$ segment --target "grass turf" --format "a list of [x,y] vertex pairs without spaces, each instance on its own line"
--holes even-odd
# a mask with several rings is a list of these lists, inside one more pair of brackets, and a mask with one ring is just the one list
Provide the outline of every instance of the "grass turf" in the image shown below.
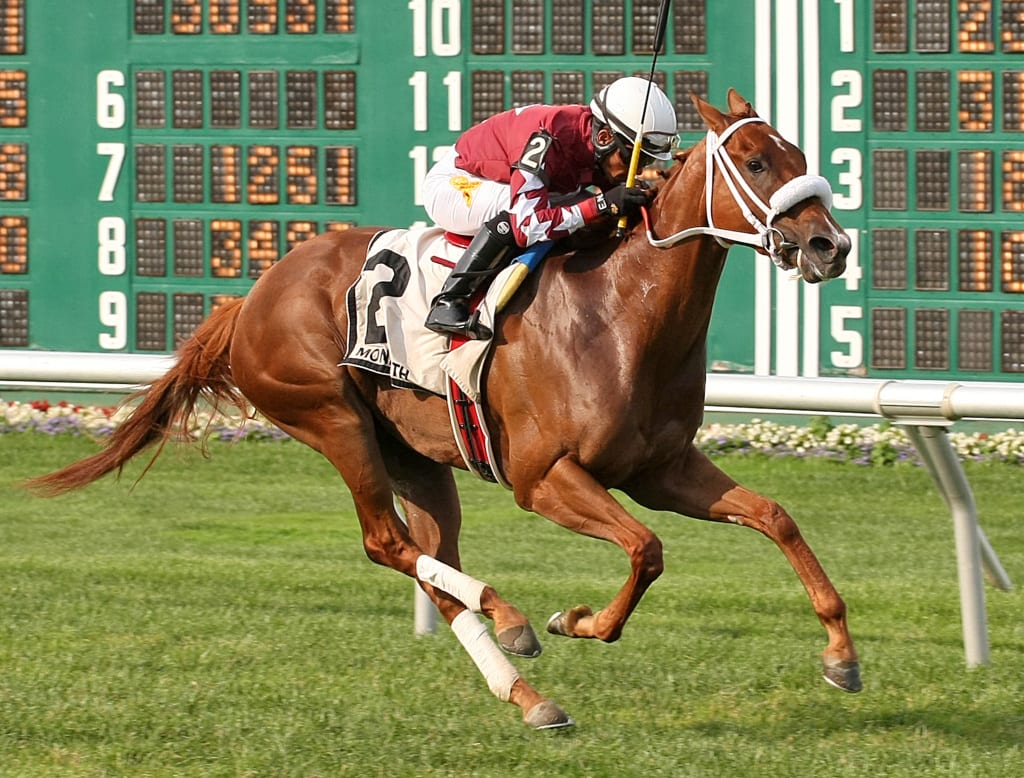
[[[906,465],[878,469],[809,460],[728,457],[721,464],[743,483],[779,499],[792,513],[850,606],[850,624],[862,656],[865,691],[847,696],[821,682],[818,658],[825,640],[800,584],[777,548],[753,531],[636,510],[665,542],[666,572],[650,591],[617,644],[542,637],[546,651],[536,660],[514,660],[524,676],[578,719],[574,731],[533,733],[520,723],[516,710],[495,700],[447,628],[418,640],[412,634],[412,582],[365,559],[347,491],[326,462],[297,443],[213,444],[209,461],[192,448],[170,449],[133,490],[142,462],[132,465],[120,483],[111,478],[56,501],[33,498],[14,488],[17,480],[53,469],[94,450],[84,438],[0,435],[0,776],[415,776],[419,775],[716,776],[1012,776],[1024,761],[1024,630],[1019,592],[986,591],[992,663],[973,670],[965,669],[951,521],[925,470]],[[551,611],[583,602],[605,604],[627,575],[626,557],[615,548],[571,534],[517,508],[504,490],[460,476],[465,508],[464,565],[518,605],[540,630]],[[1024,582],[1024,549],[1019,520],[1019,466],[966,463],[985,531],[1015,584]]]

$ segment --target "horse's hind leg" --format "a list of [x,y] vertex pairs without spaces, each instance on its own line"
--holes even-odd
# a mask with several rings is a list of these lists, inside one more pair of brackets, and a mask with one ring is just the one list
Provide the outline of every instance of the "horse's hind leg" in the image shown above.
[[[456,595],[463,589],[479,592],[480,610],[488,598],[487,587],[427,554],[416,544],[395,510],[390,477],[377,441],[373,418],[353,387],[344,380],[332,383],[334,393],[321,393],[318,402],[304,403],[299,397],[310,397],[310,388],[296,390],[278,417],[270,402],[259,405],[264,413],[288,433],[322,453],[335,467],[349,486],[363,533],[364,549],[372,561],[391,568],[423,582],[422,568],[426,559],[431,570],[445,570],[445,581],[455,580],[459,585],[452,593],[430,585],[424,588],[481,671],[495,696],[519,706],[526,724],[536,729],[571,726],[574,722],[559,706],[542,696],[524,680],[496,646],[484,626]],[[437,548],[451,555],[453,544],[439,531],[437,535]],[[407,500],[414,523],[420,523],[422,510],[415,501]],[[249,386],[245,391],[250,398],[259,393]]]
[[669,510],[697,518],[732,523],[753,528],[770,538],[783,552],[804,585],[817,616],[827,632],[829,642],[823,654],[825,680],[844,691],[856,692],[862,689],[857,655],[848,629],[845,604],[802,535],[795,521],[778,503],[739,485],[696,449],[690,448],[687,459],[673,468],[650,474],[623,488],[631,497],[648,507],[659,510]]
[[[402,504],[412,538],[421,550],[457,570],[461,570],[459,551],[459,535],[461,527],[461,506],[450,466],[436,463],[401,445],[383,437],[380,443],[392,481],[392,488]],[[480,596],[480,611],[494,622],[495,635],[502,649],[513,655],[529,658],[539,656],[542,647],[527,618],[516,608],[504,599],[490,586],[486,586]],[[421,582],[426,590],[429,584]]]
[[[456,596],[458,589],[445,591],[440,583],[435,586],[425,581],[421,566],[426,557],[432,570],[436,570],[438,562],[449,571],[443,577],[455,574],[461,576],[458,543],[461,515],[456,488],[450,467],[435,463],[395,444],[385,444],[387,468],[391,475],[391,490],[398,495],[404,509],[413,541],[425,554],[418,557],[414,574],[487,681],[492,692],[501,699],[516,705],[521,709],[524,721],[534,729],[560,728],[573,725],[573,721],[558,705],[544,697],[525,681],[501,653],[477,616]],[[527,620],[518,610],[502,599],[492,587],[464,577],[478,587],[476,608],[493,620],[502,646],[507,652],[532,657],[540,653],[540,644]]]

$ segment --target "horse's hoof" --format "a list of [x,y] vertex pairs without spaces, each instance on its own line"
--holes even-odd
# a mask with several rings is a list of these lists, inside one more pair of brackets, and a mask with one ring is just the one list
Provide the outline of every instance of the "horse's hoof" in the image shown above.
[[546,626],[547,631],[551,634],[566,636],[569,636],[564,623],[566,615],[564,611],[557,611],[549,619]]
[[824,662],[824,670],[823,677],[831,685],[845,692],[855,693],[862,691],[862,683],[860,675],[859,664],[856,660],[845,660],[826,658]]
[[537,730],[560,729],[575,726],[575,721],[556,704],[549,700],[545,700],[532,707],[524,716],[524,722],[533,729]]
[[527,658],[537,657],[542,651],[542,647],[531,625],[528,623],[503,630],[496,635],[499,644],[506,653],[516,656]]
[[575,626],[581,617],[592,615],[592,610],[587,606],[578,606],[568,611],[559,611],[553,614],[548,621],[546,628],[549,633],[569,637],[575,637]]

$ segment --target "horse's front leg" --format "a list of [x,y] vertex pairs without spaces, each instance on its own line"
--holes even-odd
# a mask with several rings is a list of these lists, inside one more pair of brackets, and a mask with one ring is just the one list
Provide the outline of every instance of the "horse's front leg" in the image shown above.
[[845,691],[856,692],[862,689],[857,655],[848,629],[845,604],[802,535],[795,521],[778,503],[741,486],[717,467],[702,453],[691,447],[684,458],[661,470],[649,473],[623,486],[623,490],[639,503],[656,510],[668,510],[696,518],[731,523],[756,529],[777,544],[791,564],[806,589],[814,609],[828,636],[828,644],[823,653],[824,677],[830,683]]
[[620,637],[625,624],[647,589],[662,572],[663,566],[661,542],[654,533],[631,516],[592,476],[573,460],[563,457],[541,479],[517,497],[524,508],[534,511],[560,525],[581,534],[615,543],[626,552],[630,560],[631,572],[625,584],[606,607],[595,613],[587,606],[578,606],[566,612],[555,613],[548,625],[548,632],[574,637],[597,638],[610,643]]

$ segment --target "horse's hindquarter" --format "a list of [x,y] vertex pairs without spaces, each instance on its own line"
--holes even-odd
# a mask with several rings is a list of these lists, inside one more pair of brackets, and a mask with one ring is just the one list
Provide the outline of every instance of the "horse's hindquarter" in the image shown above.
[[366,246],[375,231],[369,230],[324,233],[300,244],[266,272],[257,282],[248,295],[239,323],[242,336],[249,333],[250,339],[269,338],[287,348],[303,347],[306,340],[301,335],[325,332],[329,322],[344,327],[345,293],[362,268]]
[[288,415],[283,406],[294,399],[291,389],[302,388],[308,393],[323,391],[322,386],[336,384],[345,342],[345,293],[364,265],[366,246],[376,230],[362,229],[320,235],[297,246],[263,275],[249,293],[238,320],[231,350],[232,375],[236,384],[256,407],[278,421],[288,421]]

